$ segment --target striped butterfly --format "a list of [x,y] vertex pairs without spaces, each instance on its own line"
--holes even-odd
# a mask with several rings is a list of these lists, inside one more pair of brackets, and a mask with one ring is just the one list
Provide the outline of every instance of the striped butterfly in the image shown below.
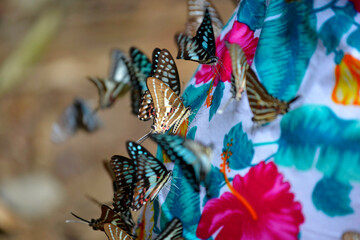
[[122,51],[118,49],[114,49],[111,53],[111,63],[110,72],[108,78],[103,79],[103,78],[88,77],[89,80],[97,87],[99,95],[99,104],[96,110],[108,108],[112,106],[118,97],[125,93],[129,88],[131,80],[135,77],[133,69],[128,59]]
[[[122,199],[120,194],[115,193],[114,202],[116,207],[121,201],[130,206],[131,209],[135,211],[139,210],[148,200],[153,201],[164,186],[170,179],[172,175],[172,171],[168,171],[164,165],[142,146],[133,142],[127,142],[127,147],[128,153],[131,158],[124,162],[124,157],[120,156],[113,156],[111,161],[117,170],[115,174],[120,189],[125,189],[122,193],[126,191],[130,191],[130,199]],[[130,161],[134,164],[129,165]]]
[[277,115],[281,114],[285,114],[289,111],[289,107],[291,103],[292,103],[300,97],[298,96],[294,97],[294,98],[287,102],[278,99],[269,94],[265,88],[260,82],[257,77],[254,71],[250,67],[246,73],[246,87],[247,95],[251,110],[254,116],[253,116],[252,120],[256,123],[261,125],[272,121],[276,119]]
[[[167,49],[155,49],[153,53],[153,67],[152,76],[157,79],[161,80],[175,92],[175,94],[180,95],[181,88],[180,85],[179,77],[176,65],[174,60],[170,53]],[[154,110],[154,106],[153,101],[151,95],[148,90],[143,96],[139,111],[139,115],[138,116],[140,120],[146,121],[151,119],[155,116]]]
[[105,225],[104,223],[104,229],[105,233],[109,240],[133,240],[133,238],[119,227],[116,226],[110,223],[106,223]]
[[343,240],[360,240],[360,233],[351,231],[349,231],[344,233],[343,232],[342,239]]
[[178,52],[177,59],[182,59],[189,60],[197,62],[201,64],[217,64],[218,58],[216,55],[216,50],[215,39],[211,19],[208,8],[206,8],[202,22],[200,26],[197,30],[196,35],[192,38],[184,33],[176,34],[175,38],[178,48]]
[[152,134],[151,137],[154,141],[158,143],[168,156],[170,160],[180,165],[185,177],[186,177],[196,191],[199,191],[200,182],[206,183],[206,179],[211,169],[211,165],[212,151],[211,147],[207,147],[195,141],[188,139],[182,137],[177,135],[158,135]]
[[71,105],[67,107],[58,120],[52,126],[51,140],[55,143],[63,142],[73,135],[79,130],[83,130],[90,133],[95,131],[101,127],[101,121],[93,111],[87,104],[84,100],[80,98],[76,98]]
[[159,234],[155,239],[156,240],[184,240],[184,238],[182,236],[183,232],[183,228],[182,223],[178,218],[174,218],[166,227],[164,231]]
[[203,19],[204,14],[204,10],[208,7],[210,15],[211,16],[214,33],[215,38],[220,35],[222,29],[224,25],[216,9],[212,4],[210,0],[188,0],[187,5],[188,10],[187,13],[187,21],[185,29],[185,34],[189,36],[193,36],[196,35],[196,32],[199,27],[200,26]]
[[[119,227],[129,234],[131,234],[132,228],[133,226],[128,225],[123,219],[123,217],[115,212],[114,210],[109,207],[105,205],[101,205],[101,214],[100,218],[96,219],[92,219],[89,221],[80,217],[73,213],[71,213],[72,215],[80,220],[80,222],[86,223],[95,230],[105,231],[104,230],[104,224],[109,223]],[[70,220],[65,221],[68,222],[75,222],[77,221]]]
[[222,114],[224,110],[234,99],[238,101],[240,101],[241,98],[246,86],[246,73],[249,68],[249,64],[247,62],[246,56],[244,51],[242,49],[238,44],[232,44],[228,42],[225,42],[228,49],[230,53],[232,63],[232,67],[231,88],[232,98],[229,99],[222,108],[218,110],[218,114]]
[[183,121],[192,113],[190,107],[185,107],[180,97],[166,84],[162,81],[158,79],[150,76],[147,80],[147,85],[153,101],[154,107],[154,113],[155,117],[152,127],[151,125],[152,130],[147,134],[138,140],[137,142],[140,143],[146,139],[151,133],[162,134],[164,133],[172,127],[173,127],[172,132],[175,133],[178,129]]

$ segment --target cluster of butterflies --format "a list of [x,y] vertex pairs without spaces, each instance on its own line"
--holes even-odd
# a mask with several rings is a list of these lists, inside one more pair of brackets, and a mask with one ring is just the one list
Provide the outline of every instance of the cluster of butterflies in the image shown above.
[[[111,107],[119,97],[129,90],[131,91],[132,111],[141,121],[153,120],[150,132],[135,142],[127,141],[127,148],[130,158],[116,155],[104,164],[113,181],[113,208],[99,203],[101,207],[102,213],[99,219],[86,220],[73,214],[79,220],[88,224],[95,230],[104,230],[109,240],[132,239],[136,237],[133,230],[135,225],[130,210],[135,211],[139,210],[145,203],[153,201],[164,186],[171,181],[172,171],[167,169],[164,164],[139,144],[149,137],[160,145],[171,161],[180,166],[186,178],[193,187],[194,191],[200,191],[200,184],[209,189],[209,174],[211,167],[212,149],[195,141],[175,135],[181,124],[191,113],[191,108],[185,106],[183,100],[180,95],[181,89],[178,71],[174,60],[170,52],[166,49],[155,48],[152,55],[152,61],[139,49],[132,47],[129,52],[129,57],[119,49],[113,50],[111,56],[112,62],[108,78],[88,78],[97,87],[99,95],[99,104],[93,111],[84,100],[76,99],[72,105],[66,109],[60,120],[53,125],[53,141],[58,142],[63,141],[80,129],[91,132],[97,129],[101,123],[97,118],[96,112]],[[188,0],[188,21],[184,32],[174,35],[178,48],[177,59],[191,60],[203,64],[215,65],[221,63],[216,54],[215,38],[220,34],[223,24],[216,10],[209,0]],[[270,95],[259,81],[255,73],[248,65],[245,54],[241,47],[236,44],[226,43],[232,59],[232,99],[239,100],[246,89],[253,116],[253,121],[262,124],[272,121],[280,114],[285,114],[296,97],[288,102],[282,101]],[[167,227],[156,239],[182,239],[182,225],[179,219],[174,218]],[[230,102],[229,100],[219,112],[220,114]]]

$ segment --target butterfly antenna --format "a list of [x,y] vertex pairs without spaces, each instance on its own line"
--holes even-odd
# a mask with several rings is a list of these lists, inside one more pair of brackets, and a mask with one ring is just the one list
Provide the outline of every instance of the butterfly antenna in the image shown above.
[[150,137],[150,134],[154,131],[152,130],[150,131],[142,137],[135,142],[138,144],[140,144],[148,138]]
[[83,223],[89,225],[91,224],[91,222],[87,220],[82,218],[71,212],[71,216],[72,215],[78,219],[80,220],[65,220],[66,223]]
[[85,194],[85,197],[92,202],[100,206],[104,205],[93,197],[87,194]]
[[300,98],[299,94],[298,96],[296,96],[288,102],[288,105],[292,104],[294,102],[298,99]]
[[217,111],[218,114],[223,114],[224,111],[227,107],[234,99],[232,96],[229,100],[228,98],[228,100],[222,108]]

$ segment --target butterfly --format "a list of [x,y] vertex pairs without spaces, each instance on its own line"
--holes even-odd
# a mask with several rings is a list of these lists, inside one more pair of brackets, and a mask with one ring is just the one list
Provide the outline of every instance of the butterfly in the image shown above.
[[232,67],[231,88],[232,98],[229,99],[221,109],[219,109],[217,113],[222,114],[224,110],[234,99],[238,101],[240,100],[245,89],[246,85],[246,73],[249,68],[249,64],[247,62],[246,56],[244,52],[241,47],[237,44],[232,44],[228,42],[225,42],[228,49],[230,53],[232,63]]
[[185,34],[189,36],[193,36],[195,35],[197,30],[201,24],[204,15],[204,11],[206,8],[209,9],[209,13],[211,17],[214,31],[214,34],[215,38],[220,35],[222,29],[224,25],[216,9],[212,4],[210,0],[188,0],[187,5],[188,10],[187,13],[187,20],[185,28]]
[[[125,157],[116,155],[111,158],[111,164],[115,170],[115,174],[117,183],[121,192],[114,193],[114,204],[115,208],[121,208],[121,206],[130,206],[131,209],[135,211],[139,210],[148,200],[153,201],[157,195],[167,182],[171,179],[172,171],[168,171],[164,165],[147,151],[145,148],[138,144],[130,141],[131,142],[127,142],[127,150],[131,159],[126,159]],[[128,193],[128,196],[124,196],[124,194]]]
[[[152,76],[162,81],[173,90],[175,94],[180,95],[181,88],[177,68],[174,60],[170,53],[167,49],[155,49],[153,53],[153,65]],[[154,118],[155,113],[154,112],[154,106],[152,98],[150,92],[146,91],[142,98],[142,102],[141,102],[138,116],[140,120],[146,121]]]
[[175,133],[178,129],[183,121],[191,114],[191,107],[185,107],[180,97],[166,84],[162,81],[158,79],[150,76],[147,80],[147,85],[153,101],[154,107],[154,113],[155,117],[152,127],[151,125],[152,130],[147,134],[138,140],[137,143],[141,143],[145,139],[152,133],[160,134],[164,133],[172,127],[173,127],[172,132]]
[[114,49],[111,53],[111,64],[109,76],[108,78],[102,78],[88,77],[89,80],[97,87],[99,95],[99,106],[95,109],[103,109],[111,107],[115,102],[117,98],[128,91],[131,80],[135,78],[135,74],[133,68],[125,54],[119,49]]
[[216,50],[215,39],[211,19],[208,8],[206,8],[202,22],[200,26],[197,30],[196,35],[192,38],[184,33],[176,34],[175,38],[178,48],[178,52],[177,59],[182,59],[189,60],[197,62],[201,64],[213,64],[217,63],[218,59],[216,55]]
[[[122,216],[118,214],[112,209],[106,205],[102,205],[101,208],[101,214],[100,218],[96,219],[92,219],[89,221],[80,217],[73,213],[71,213],[72,215],[80,220],[80,222],[86,223],[95,230],[105,231],[104,230],[104,224],[109,223],[119,227],[129,234],[131,234],[132,228],[133,227],[129,225],[124,221]],[[76,221],[70,220],[65,221],[68,222],[74,222]]]
[[186,177],[196,191],[199,191],[200,182],[206,183],[206,178],[211,169],[212,148],[203,145],[197,142],[190,139],[186,139],[180,136],[176,135],[170,135],[164,134],[160,135],[156,134],[152,134],[151,139],[158,143],[168,156],[170,160],[180,165],[185,177]]
[[155,239],[156,240],[184,240],[184,238],[182,236],[183,232],[183,228],[182,223],[178,218],[174,218],[166,227],[164,231],[159,234]]
[[109,240],[133,240],[133,237],[128,234],[120,228],[110,223],[106,223],[105,225],[104,223],[104,229],[105,233]]
[[278,99],[269,94],[265,88],[260,82],[257,77],[254,71],[250,67],[246,73],[246,87],[247,95],[251,110],[254,116],[253,116],[252,120],[256,123],[261,125],[272,121],[276,119],[277,115],[282,114],[286,114],[289,110],[289,105],[295,101],[300,97],[298,96],[294,97],[294,98],[287,102]]
[[101,127],[101,121],[93,111],[86,103],[82,98],[76,98],[71,105],[67,107],[60,117],[57,122],[52,125],[52,130],[51,139],[54,143],[58,143],[63,142],[73,135],[79,130],[83,130],[90,133],[95,131]]

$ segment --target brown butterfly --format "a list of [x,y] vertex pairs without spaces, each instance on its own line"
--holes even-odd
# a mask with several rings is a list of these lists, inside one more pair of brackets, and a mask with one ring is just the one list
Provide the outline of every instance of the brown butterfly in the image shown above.
[[189,36],[193,36],[196,35],[197,30],[201,24],[202,23],[205,9],[208,8],[211,17],[214,34],[215,38],[220,35],[222,29],[224,25],[216,9],[212,4],[210,0],[188,0],[187,5],[187,20],[185,28],[185,34]]
[[232,67],[231,88],[232,98],[229,99],[221,109],[219,109],[217,113],[222,114],[224,110],[234,99],[238,101],[241,100],[242,94],[244,92],[246,85],[246,73],[249,68],[249,64],[247,62],[246,56],[244,51],[242,49],[238,44],[232,44],[228,42],[225,42],[228,49],[229,50],[232,62]]
[[342,238],[342,240],[360,240],[360,233],[351,231],[343,233]]
[[[174,60],[170,53],[167,49],[155,49],[153,53],[153,70],[152,76],[162,81],[167,85],[178,95],[180,95],[181,88],[179,78],[178,71]],[[146,121],[154,118],[154,106],[152,98],[150,92],[146,91],[142,98],[141,102],[138,116],[140,120]]]
[[[100,218],[96,219],[91,219],[90,221],[80,217],[73,213],[71,213],[72,215],[80,220],[79,222],[85,223],[87,224],[95,230],[105,231],[104,230],[104,224],[106,223],[110,223],[119,227],[125,231],[129,234],[131,234],[132,228],[132,227],[125,223],[125,221],[121,215],[117,214],[114,210],[109,207],[105,205],[101,205],[101,214]],[[78,221],[71,220],[67,220],[67,223],[72,222],[76,222]]]
[[147,80],[147,86],[151,95],[153,101],[154,107],[154,112],[155,116],[153,125],[151,126],[152,130],[146,135],[138,140],[137,143],[140,143],[148,137],[152,133],[159,134],[163,134],[173,126],[172,132],[176,133],[178,129],[181,124],[191,113],[190,107],[185,107],[180,97],[166,84],[162,81],[158,79],[150,76]]
[[246,73],[246,87],[247,95],[251,110],[254,116],[253,116],[252,120],[256,123],[261,125],[272,121],[276,119],[279,114],[286,114],[289,110],[289,105],[299,98],[299,96],[294,97],[294,98],[287,102],[278,99],[269,94],[265,88],[260,82],[257,77],[254,71],[250,67]]
[[133,240],[133,238],[123,230],[121,228],[114,225],[110,223],[106,223],[105,225],[104,223],[104,229],[105,233],[109,240]]

